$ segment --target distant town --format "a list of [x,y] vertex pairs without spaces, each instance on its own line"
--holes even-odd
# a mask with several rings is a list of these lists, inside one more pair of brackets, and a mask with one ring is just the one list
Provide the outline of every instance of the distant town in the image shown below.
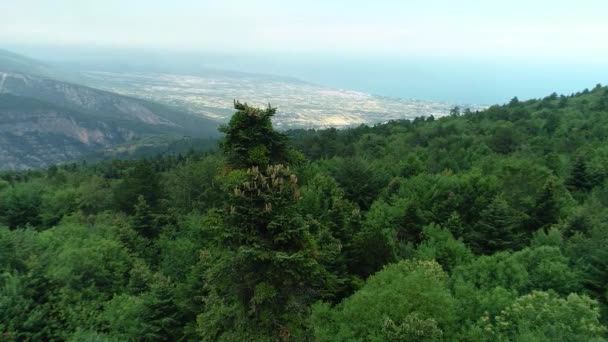
[[411,119],[421,116],[445,117],[454,106],[476,110],[484,109],[482,105],[455,104],[407,99],[390,98],[354,91],[329,88],[288,78],[250,74],[237,74],[214,71],[209,75],[198,76],[150,73],[85,72],[88,82],[96,87],[121,94],[160,102],[185,109],[193,113],[222,121],[228,120],[232,113],[232,100],[237,99],[258,106],[271,105],[278,108],[278,112],[274,120],[275,126],[282,129],[301,128],[350,127],[362,124],[373,124],[402,119]]

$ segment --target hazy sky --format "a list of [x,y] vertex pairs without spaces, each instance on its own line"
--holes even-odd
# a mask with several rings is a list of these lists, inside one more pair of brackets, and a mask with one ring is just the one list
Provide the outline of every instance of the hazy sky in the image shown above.
[[370,54],[400,56],[480,56],[498,58],[604,60],[608,57],[608,1],[604,0],[397,0],[298,0],[263,0],[259,1],[231,0],[214,1],[192,0],[0,0],[0,44],[44,44],[95,45],[105,47],[142,47],[233,52],[242,50],[261,53],[275,51],[297,53]]

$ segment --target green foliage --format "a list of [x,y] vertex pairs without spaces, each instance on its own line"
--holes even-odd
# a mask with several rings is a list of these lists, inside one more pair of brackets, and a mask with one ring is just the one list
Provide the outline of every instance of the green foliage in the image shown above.
[[569,178],[567,180],[567,185],[570,190],[575,191],[586,191],[590,190],[593,185],[589,174],[588,173],[586,163],[584,159],[580,156],[576,158],[576,159],[572,167]]
[[135,231],[141,235],[147,238],[153,238],[157,237],[158,233],[156,228],[156,224],[152,213],[151,208],[146,201],[143,195],[139,195],[137,202],[134,207],[134,213],[132,217],[132,226]]
[[436,260],[445,270],[449,272],[459,265],[466,264],[473,260],[473,254],[462,241],[454,239],[450,231],[438,226],[430,225],[423,229],[424,240],[417,248],[414,255],[416,258],[424,260]]
[[143,298],[126,294],[115,295],[112,299],[105,303],[103,311],[100,318],[104,325],[112,334],[116,338],[125,341],[129,341],[136,340],[143,336],[148,324],[143,319],[145,310],[145,306]]
[[521,240],[521,225],[523,220],[522,215],[512,208],[509,205],[502,197],[496,197],[485,210],[481,212],[480,219],[477,224],[474,231],[468,239],[471,241],[476,251],[480,253],[489,254],[500,250],[511,249],[519,245]]
[[335,161],[331,169],[332,175],[344,190],[346,198],[358,204],[363,209],[367,210],[373,201],[387,181],[387,179],[383,172],[374,168],[369,162],[359,159],[352,159],[340,159]]
[[77,198],[78,194],[75,189],[66,189],[64,190],[60,190],[50,193],[44,194],[42,198],[41,211],[40,215],[42,220],[41,224],[45,227],[51,227],[59,223],[63,217],[68,215],[75,211],[78,207]]
[[196,210],[204,211],[213,207],[215,201],[223,195],[219,183],[216,179],[218,173],[222,165],[222,159],[214,157],[209,157],[202,160],[187,160],[184,164],[177,167],[164,177],[166,182],[167,195],[172,207],[186,213]]
[[558,180],[554,178],[550,178],[543,187],[540,194],[536,200],[536,204],[531,216],[531,225],[536,228],[546,228],[554,224],[558,223],[561,217],[561,209],[563,205],[560,200],[561,194],[564,193],[558,184]]
[[[352,296],[334,308],[326,304],[318,304],[313,307],[313,318],[315,337],[318,341],[380,341],[397,336],[415,336],[423,341],[436,339],[440,336],[453,332],[455,319],[455,302],[447,286],[447,276],[438,263],[426,261],[403,261],[396,264],[392,264],[369,278],[364,286]],[[421,329],[425,335],[419,336]]]
[[271,118],[276,113],[276,109],[269,106],[265,109],[260,109],[235,101],[234,106],[237,111],[232,117],[228,125],[224,126],[220,129],[225,135],[224,140],[221,144],[222,150],[227,159],[228,163],[235,168],[246,168],[254,166],[265,167],[272,164],[284,163],[288,161],[288,154],[286,144],[286,138],[283,134],[273,130]]
[[480,256],[472,262],[455,268],[452,275],[456,279],[463,279],[470,282],[479,288],[484,288],[488,289],[498,287],[515,290],[521,293],[526,293],[532,290],[553,290],[565,294],[575,291],[580,290],[579,276],[576,270],[570,267],[571,260],[561,252],[558,247],[543,246],[535,248],[526,248],[515,253],[503,252],[496,253],[491,256]]
[[428,319],[420,319],[416,313],[412,313],[405,317],[401,323],[397,324],[389,318],[385,320],[382,332],[382,340],[385,341],[395,342],[404,341],[426,341],[430,342],[437,341],[443,341],[443,332],[437,325],[436,321],[432,318]]
[[143,160],[136,163],[135,167],[127,172],[124,179],[119,185],[114,188],[114,197],[113,201],[117,208],[127,213],[133,213],[135,204],[137,203],[139,196],[143,196],[146,202],[153,208],[158,204],[160,188],[158,175],[149,161]]
[[520,139],[516,136],[517,132],[516,131],[511,124],[505,124],[500,126],[499,126],[489,139],[488,143],[493,150],[498,153],[504,154],[508,154],[515,151],[519,143]]
[[273,108],[257,109],[235,102],[237,112],[226,127],[221,151],[157,157],[137,161],[113,160],[90,164],[66,164],[39,170],[0,173],[0,340],[16,341],[429,341],[604,341],[608,310],[608,117],[604,104],[607,90],[598,86],[592,91],[528,101],[517,100],[476,113],[466,109],[453,111],[449,117],[406,120],[349,129],[303,130],[278,133],[272,127]]
[[[211,269],[210,291],[230,300],[238,308],[234,315],[238,315],[255,326],[259,334],[267,334],[268,338],[278,338],[285,335],[303,338],[308,333],[305,321],[308,305],[319,296],[324,287],[326,272],[317,259],[317,251],[310,234],[306,220],[298,213],[297,201],[300,195],[297,185],[297,178],[287,167],[278,165],[267,167],[265,171],[260,171],[256,166],[247,170],[247,181],[234,188],[229,200],[229,205],[223,233],[223,243],[229,252],[217,266]],[[224,311],[227,304],[219,302],[218,307],[212,306],[209,311]],[[208,311],[203,317],[213,315]],[[218,327],[210,330],[217,331]]]
[[39,226],[42,222],[41,211],[43,187],[39,184],[30,182],[18,184],[12,187],[5,188],[0,195],[0,218],[2,223],[12,229],[24,227],[28,225],[35,226]]
[[605,286],[608,282],[608,228],[604,220],[604,224],[598,225],[589,231],[587,235],[578,234],[568,241],[566,249],[568,254],[574,261],[576,269],[581,273],[581,280],[586,289],[597,298],[604,303],[608,302],[608,293]]
[[599,311],[596,302],[587,297],[573,294],[564,299],[550,292],[535,292],[521,297],[495,317],[493,321],[484,316],[480,321],[481,329],[487,334],[484,340],[493,341],[521,341],[525,340],[544,341],[604,341],[603,336],[606,330],[599,322]]

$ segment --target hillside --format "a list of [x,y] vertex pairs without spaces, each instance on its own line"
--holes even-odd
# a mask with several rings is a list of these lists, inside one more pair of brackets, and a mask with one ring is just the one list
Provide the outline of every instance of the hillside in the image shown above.
[[0,174],[0,262],[0,334],[14,340],[88,340],[321,341],[606,341],[608,330],[608,88],[599,86],[566,97],[555,94],[536,100],[512,102],[477,112],[456,111],[444,118],[425,117],[351,129],[301,130],[282,133],[271,127],[275,110],[237,103],[218,152],[169,156],[135,161],[113,161]]
[[87,153],[137,140],[148,136],[171,137],[180,138],[187,136],[202,138],[218,137],[216,121],[194,116],[179,110],[144,100],[136,99],[84,86],[35,75],[43,73],[40,64],[22,57],[3,52],[0,56],[0,119],[2,123],[0,130],[0,164],[2,169],[18,169],[49,166],[53,164],[77,159]]
[[9,51],[0,49],[0,70],[8,72],[13,72],[30,73],[36,75],[45,75],[52,72],[52,67],[39,61],[32,59],[26,57],[18,54],[13,53]]
[[77,71],[67,67],[54,64],[27,57],[7,50],[0,49],[0,72],[21,73],[46,78],[48,78],[77,83],[83,80]]

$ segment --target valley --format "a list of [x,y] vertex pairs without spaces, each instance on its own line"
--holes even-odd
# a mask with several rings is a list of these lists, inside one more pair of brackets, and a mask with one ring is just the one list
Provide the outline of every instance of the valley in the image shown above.
[[46,167],[54,164],[81,160],[84,156],[125,157],[174,151],[170,141],[184,140],[175,146],[189,146],[191,139],[215,139],[220,136],[217,128],[222,123],[226,123],[234,112],[233,101],[238,100],[260,107],[270,105],[278,109],[273,123],[280,130],[299,129],[346,128],[418,117],[444,117],[455,105],[474,111],[484,109],[480,106],[383,97],[361,92],[327,87],[288,77],[209,69],[197,69],[184,74],[143,70],[136,72],[126,70],[100,71],[72,68],[67,64],[50,64],[0,49],[0,169],[13,170]]
[[27,63],[16,63],[17,58],[12,55],[10,59],[0,53],[0,170],[17,170],[48,167],[54,164],[81,160],[85,156],[97,154],[120,145],[141,145],[137,142],[144,138],[151,142],[169,139],[181,139],[185,136],[195,138],[218,138],[219,134],[217,130],[218,122],[207,118],[193,116],[188,112],[157,103],[130,97],[52,78],[45,74],[39,74],[35,64],[31,65],[31,74],[20,72],[14,65],[20,66]]
[[[349,127],[365,124],[374,124],[403,119],[411,119],[421,116],[445,117],[456,104],[384,97],[359,92],[325,87],[290,78],[283,77],[218,71],[213,70],[196,75],[189,75],[150,73],[82,72],[88,85],[125,95],[160,102],[182,108],[198,115],[225,121],[233,114],[232,103],[236,99],[258,106],[265,106],[269,103],[279,109],[274,120],[278,129],[308,128]],[[479,105],[463,105],[459,106],[476,110],[485,108]]]

